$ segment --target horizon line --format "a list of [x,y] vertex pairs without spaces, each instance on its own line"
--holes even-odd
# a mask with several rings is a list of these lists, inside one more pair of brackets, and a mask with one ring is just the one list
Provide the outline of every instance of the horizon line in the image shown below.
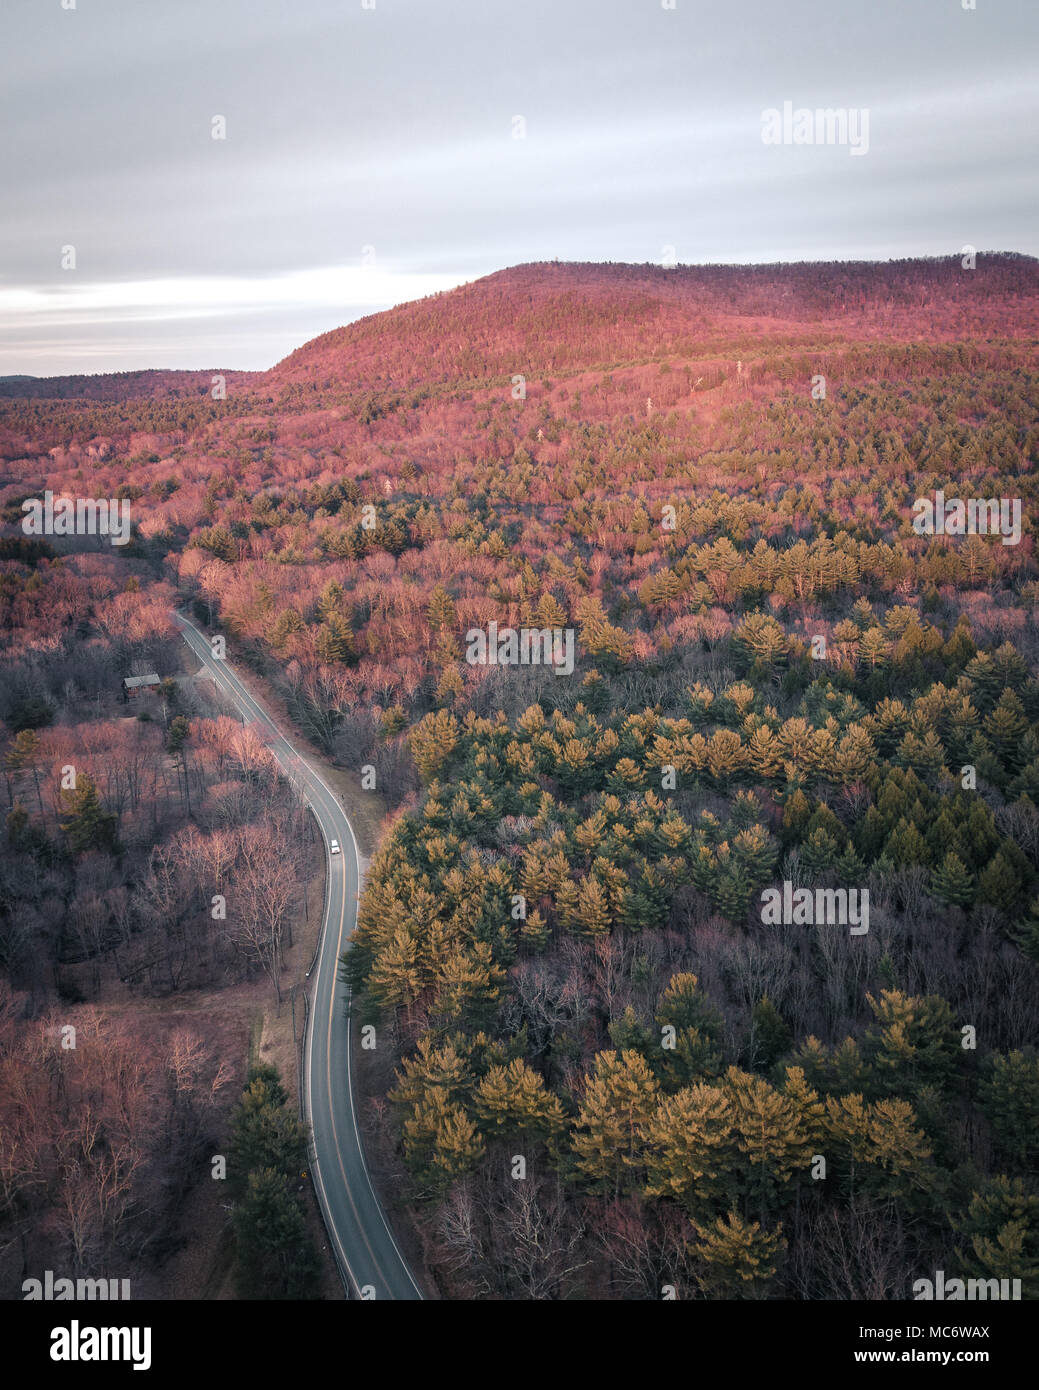
[[[830,258],[805,257],[783,260],[650,261],[549,259],[513,262],[478,275],[457,279],[444,273],[384,270],[356,265],[320,268],[246,278],[221,276],[168,276],[161,279],[110,281],[94,285],[92,305],[90,286],[82,294],[73,289],[66,297],[66,310],[95,309],[99,317],[81,321],[84,328],[113,321],[105,304],[112,304],[114,287],[122,286],[122,308],[130,312],[114,322],[132,323],[226,317],[234,313],[255,314],[272,307],[271,303],[242,297],[242,286],[280,283],[284,290],[297,286],[298,299],[281,299],[280,310],[303,313],[308,307],[320,311],[320,300],[313,298],[324,280],[342,285],[346,276],[352,293],[372,295],[378,287],[386,288],[393,282],[451,281],[431,290],[392,300],[383,292],[377,306],[357,302],[362,311],[304,338],[265,367],[150,366],[34,373],[24,371],[0,372],[0,382],[23,380],[41,382],[85,378],[155,374],[231,373],[241,376],[263,376],[310,343],[358,323],[517,271],[554,267],[576,269],[629,269],[669,276],[678,271],[732,270],[777,271],[799,267],[871,267],[934,263],[959,260],[970,249],[980,263],[983,258],[1039,263],[1039,256],[1015,250],[985,250],[964,246],[957,251],[909,256]],[[200,289],[218,285],[226,287],[223,308],[156,316],[132,312],[144,308],[148,294],[178,286]],[[46,315],[64,312],[53,307],[61,292],[41,288],[0,289],[0,314],[7,298],[27,323],[46,321]],[[213,300],[201,295],[198,304]],[[52,326],[63,326],[60,317]],[[47,344],[52,351],[61,344]]]

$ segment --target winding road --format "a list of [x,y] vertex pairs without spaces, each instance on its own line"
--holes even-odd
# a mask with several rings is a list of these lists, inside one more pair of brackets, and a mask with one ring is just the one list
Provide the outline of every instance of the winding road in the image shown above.
[[[361,873],[356,841],[346,815],[334,792],[287,739],[276,722],[238,678],[226,659],[217,659],[207,636],[180,612],[173,615],[184,638],[221,693],[232,700],[246,722],[261,725],[266,744],[309,803],[324,840],[327,864],[327,889],[317,957],[312,971],[309,1020],[304,1047],[303,1091],[306,1117],[311,1129],[311,1167],[319,1203],[344,1284],[357,1297],[368,1300],[421,1300],[422,1294],[394,1238],[368,1174],[353,1096],[349,988],[339,979],[339,960],[355,924]],[[329,846],[334,838],[343,852],[332,856]]]

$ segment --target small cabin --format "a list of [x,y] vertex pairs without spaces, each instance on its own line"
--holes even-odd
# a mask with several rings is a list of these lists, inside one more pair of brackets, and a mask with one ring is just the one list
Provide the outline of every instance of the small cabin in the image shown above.
[[136,698],[144,691],[156,691],[160,683],[160,677],[154,673],[123,678],[122,684],[124,701]]

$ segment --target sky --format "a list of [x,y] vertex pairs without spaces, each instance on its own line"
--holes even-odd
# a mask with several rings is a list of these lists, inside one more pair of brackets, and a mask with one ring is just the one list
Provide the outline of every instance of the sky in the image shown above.
[[[891,0],[187,0],[1,0],[0,18],[0,374],[44,375],[149,368],[264,369],[321,331],[523,261],[552,260],[679,263],[870,259],[959,253],[964,246],[1039,254],[1039,0]],[[859,143],[766,143],[767,110],[845,109]]]

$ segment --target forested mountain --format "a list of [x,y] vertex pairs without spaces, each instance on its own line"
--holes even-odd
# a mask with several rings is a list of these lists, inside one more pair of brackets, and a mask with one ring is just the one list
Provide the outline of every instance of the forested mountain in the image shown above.
[[981,256],[974,271],[962,272],[960,258],[890,262],[800,263],[777,265],[663,267],[650,265],[545,263],[514,267],[322,335],[297,350],[267,374],[267,381],[348,386],[422,384],[512,373],[518,353],[528,358],[534,348],[538,372],[594,367],[730,349],[763,333],[805,345],[865,337],[917,341],[926,322],[926,341],[958,341],[967,335],[1034,331],[1038,272],[1033,257]]
[[[1025,1298],[1039,1296],[1039,758],[1035,527],[1039,454],[1039,261],[1013,254],[927,261],[727,267],[525,265],[324,334],[265,373],[175,373],[1,383],[0,713],[9,805],[0,910],[0,961],[21,1016],[51,1009],[74,964],[83,1008],[109,987],[137,997],[205,988],[281,966],[256,920],[215,924],[206,910],[217,876],[263,885],[271,834],[288,846],[294,881],[307,832],[260,749],[201,707],[170,705],[182,724],[128,720],[118,686],[129,670],[176,676],[180,654],[168,610],[185,601],[278,696],[302,733],[387,813],[346,966],[378,1047],[360,1055],[374,1158],[420,1230],[429,1277],[447,1297],[534,1298],[903,1298],[932,1271],[1023,1280]],[[45,494],[129,500],[133,541],[24,534],[22,502]],[[5,1158],[3,1194],[13,1232],[55,1207],[55,1139],[36,1125]],[[471,631],[571,631],[574,671],[467,661]],[[869,894],[869,927],[766,919],[761,895],[784,886]],[[983,500],[1018,529],[959,533],[944,504]],[[33,1052],[0,1046],[7,1098],[39,1070]],[[132,1203],[118,1229],[95,1221],[99,1249],[133,1236]],[[75,801],[60,786],[68,762],[88,770]],[[953,524],[915,527],[922,498]],[[199,1099],[181,1141],[190,1148],[206,1115]]]

